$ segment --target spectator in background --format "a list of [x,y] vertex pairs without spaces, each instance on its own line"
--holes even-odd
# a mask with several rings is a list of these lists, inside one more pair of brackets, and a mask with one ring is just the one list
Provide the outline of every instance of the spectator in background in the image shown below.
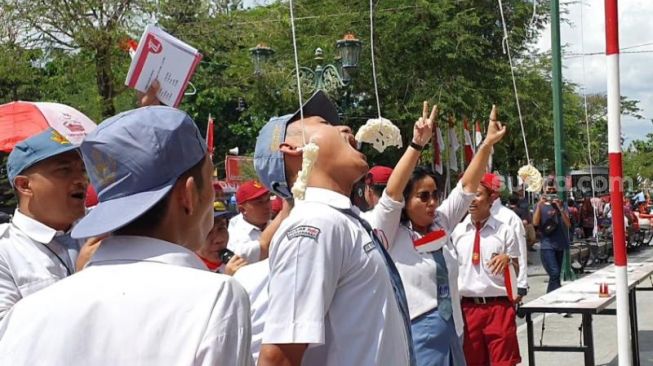
[[270,221],[271,215],[271,207],[270,192],[260,182],[251,180],[244,183],[238,188],[235,196],[239,213],[229,224],[229,240],[227,248],[242,258],[249,263],[253,263],[264,259],[268,257],[268,249],[272,237],[278,228],[282,218]]
[[[196,252],[196,253],[204,263],[210,271],[229,275],[233,275],[236,271],[247,264],[245,260],[234,254],[226,264],[222,260],[222,253],[226,250],[229,237],[228,229],[227,228],[229,219],[235,215],[235,212],[226,210],[225,206],[220,202],[214,202],[214,215],[213,226],[203,244]],[[220,204],[216,209],[216,204]]]
[[578,213],[580,226],[583,231],[583,235],[585,238],[589,238],[593,237],[593,233],[596,220],[596,213],[593,205],[592,205],[590,197],[585,197],[583,201],[580,209]]
[[206,145],[195,123],[186,113],[170,107],[146,107],[122,113],[105,121],[83,141],[81,149],[92,182],[99,194],[99,204],[73,228],[72,237],[89,237],[113,233],[101,245],[85,270],[24,299],[14,306],[0,326],[0,365],[34,365],[39,364],[75,366],[80,365],[251,365],[249,303],[245,291],[229,277],[209,272],[194,253],[206,238],[213,224],[214,191],[211,183],[213,167]]
[[17,144],[7,158],[7,169],[8,179],[18,198],[18,206],[14,213],[11,223],[0,226],[0,320],[4,317],[8,310],[21,299],[57,282],[75,272],[75,264],[80,248],[79,242],[70,238],[72,224],[85,215],[85,195],[88,183],[83,162],[79,153],[79,146],[73,145],[53,129],[48,129]]
[[393,171],[391,168],[383,166],[373,166],[368,172],[365,179],[365,192],[364,190],[365,200],[370,210],[375,207],[387,185],[389,178]]
[[568,231],[571,226],[569,216],[560,199],[555,196],[557,192],[556,184],[555,180],[551,179],[546,182],[545,189],[546,194],[542,195],[535,208],[533,219],[533,223],[537,228],[541,235],[540,244],[540,254],[542,263],[549,277],[547,289],[547,293],[561,287],[560,279],[564,252],[569,246],[569,240]]

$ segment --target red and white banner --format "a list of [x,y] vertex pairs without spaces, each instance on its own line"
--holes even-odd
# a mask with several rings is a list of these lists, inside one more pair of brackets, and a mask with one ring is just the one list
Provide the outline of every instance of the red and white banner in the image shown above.
[[247,172],[254,172],[253,159],[252,157],[240,156],[235,156],[227,155],[225,158],[226,182],[233,184],[238,184],[248,179]]
[[512,263],[509,263],[506,267],[504,271],[504,281],[506,289],[507,295],[511,302],[514,302],[518,295],[517,286],[517,278],[516,274],[515,269]]
[[421,253],[426,253],[435,251],[441,249],[447,240],[447,236],[446,231],[441,229],[429,233],[420,238],[413,241],[414,246],[417,251]]
[[465,164],[469,165],[474,155],[474,147],[471,136],[471,131],[470,131],[467,118],[464,118],[463,124],[464,128],[464,144],[465,142],[464,148]]
[[214,147],[214,121],[210,114],[208,118],[206,137],[206,142],[209,154],[213,157]]
[[482,143],[482,136],[480,124],[480,121],[477,120],[475,123],[475,146],[478,148]]
[[449,144],[450,149],[449,152],[449,166],[450,170],[455,171],[459,171],[458,164],[457,151],[459,150],[460,146],[455,130],[455,126],[453,121],[453,117],[450,117],[449,122],[449,128],[448,132]]

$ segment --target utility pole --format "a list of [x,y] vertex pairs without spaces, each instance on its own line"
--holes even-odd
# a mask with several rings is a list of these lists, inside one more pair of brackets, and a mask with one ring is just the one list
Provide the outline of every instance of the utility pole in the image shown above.
[[[555,171],[558,194],[562,202],[566,202],[565,196],[566,166],[565,161],[566,155],[564,143],[564,125],[562,111],[563,111],[562,98],[562,74],[560,36],[559,0],[551,0],[551,39],[552,61],[552,83],[553,105]],[[570,280],[575,278],[570,263],[569,249],[567,249],[563,260],[562,277],[565,280]]]

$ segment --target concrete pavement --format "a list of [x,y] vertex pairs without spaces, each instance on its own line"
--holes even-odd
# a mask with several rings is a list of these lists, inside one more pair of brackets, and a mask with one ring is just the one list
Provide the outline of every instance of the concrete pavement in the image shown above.
[[[543,345],[561,345],[576,346],[580,344],[582,337],[580,330],[581,318],[579,314],[566,318],[558,314],[548,314],[545,319],[541,314],[533,314],[535,343],[539,344],[543,333]],[[594,352],[596,365],[618,365],[617,356],[617,329],[616,316],[612,315],[593,316]],[[653,304],[653,292],[641,291],[637,293],[637,302],[639,329],[640,365],[653,365],[653,307],[648,304]],[[546,290],[548,278],[539,258],[539,252],[529,252],[529,294],[523,301],[528,302],[544,294]],[[584,365],[583,353],[551,352],[535,352],[535,361],[537,365],[550,366]],[[521,365],[528,365],[527,338],[526,325],[524,319],[518,319],[518,335],[522,360]],[[633,253],[629,253],[629,262],[636,262],[643,261],[653,256],[653,247],[648,247]],[[653,281],[645,280],[640,286],[653,287]],[[591,272],[605,265],[585,268],[586,272]],[[542,324],[544,320],[544,332],[542,332]],[[609,308],[615,308],[614,304]]]

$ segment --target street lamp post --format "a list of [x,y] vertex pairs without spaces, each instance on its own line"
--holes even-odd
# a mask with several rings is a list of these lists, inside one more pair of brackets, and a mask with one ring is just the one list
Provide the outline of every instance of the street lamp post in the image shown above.
[[[355,75],[358,65],[361,49],[362,42],[352,33],[346,33],[342,39],[336,41],[336,55],[334,58],[334,63],[324,64],[324,52],[320,47],[315,50],[314,59],[317,63],[315,70],[308,67],[300,66],[298,72],[303,96],[309,96],[318,90],[322,90],[333,97],[341,89],[350,85],[352,77]],[[250,49],[251,56],[255,67],[255,74],[260,75],[262,71],[263,64],[269,60],[274,53],[274,50],[264,44],[260,44],[256,47]],[[293,80],[296,76],[296,70],[293,69],[291,76]],[[290,83],[292,89],[295,90],[296,84]]]

